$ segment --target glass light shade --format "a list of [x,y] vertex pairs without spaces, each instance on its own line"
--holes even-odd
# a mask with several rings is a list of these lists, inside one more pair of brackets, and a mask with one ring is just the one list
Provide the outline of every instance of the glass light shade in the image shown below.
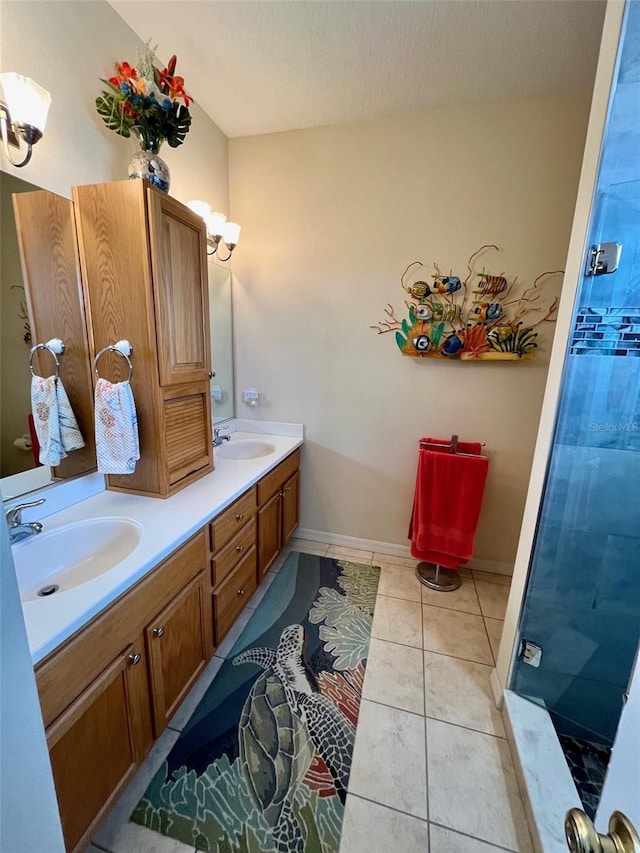
[[214,237],[221,237],[223,234],[225,229],[226,217],[224,214],[217,212],[211,212],[206,221],[208,234]]
[[238,244],[241,227],[239,224],[232,222],[226,222],[223,234],[223,239],[227,247],[231,245],[235,246]]
[[11,119],[14,123],[33,126],[43,133],[51,101],[51,95],[31,79],[13,72],[0,74],[0,82]]
[[187,207],[204,220],[207,221],[207,218],[211,212],[211,207],[206,201],[200,200],[195,200],[187,202]]

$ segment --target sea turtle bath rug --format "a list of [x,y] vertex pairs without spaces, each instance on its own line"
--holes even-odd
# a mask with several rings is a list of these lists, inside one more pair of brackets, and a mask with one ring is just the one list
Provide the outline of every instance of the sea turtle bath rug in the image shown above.
[[380,568],[296,552],[289,555],[130,819],[208,853],[337,853],[380,572]]

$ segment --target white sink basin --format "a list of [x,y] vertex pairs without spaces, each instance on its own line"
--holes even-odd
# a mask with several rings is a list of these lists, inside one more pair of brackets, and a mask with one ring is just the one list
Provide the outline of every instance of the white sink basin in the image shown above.
[[233,438],[227,443],[225,443],[215,449],[215,453],[223,458],[239,460],[247,460],[266,456],[274,452],[275,446],[268,442],[258,439],[241,439],[234,441]]
[[137,522],[123,518],[105,518],[75,522],[53,530],[35,535],[13,546],[13,555],[20,594],[23,601],[45,600],[48,595],[57,594],[91,580],[114,567],[127,557],[134,549],[140,540],[142,528]]

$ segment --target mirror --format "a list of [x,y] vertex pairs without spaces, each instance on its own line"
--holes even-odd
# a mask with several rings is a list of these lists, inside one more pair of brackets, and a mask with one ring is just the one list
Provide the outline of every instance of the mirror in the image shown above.
[[211,364],[215,375],[211,382],[212,421],[214,426],[227,419],[234,417],[234,383],[233,360],[232,307],[232,280],[231,271],[209,259],[208,269],[211,343]]
[[[56,289],[54,304],[47,307],[48,316],[36,316],[34,329],[30,329],[17,232],[12,201],[12,194],[39,192],[39,187],[3,172],[0,184],[2,240],[0,246],[0,316],[1,320],[0,351],[0,483],[4,500],[14,498],[76,473],[37,465],[25,437],[29,433],[27,417],[30,412],[30,393],[29,350],[36,341],[27,336],[37,331],[37,338],[66,337],[59,329],[61,316],[69,313],[68,295],[81,302],[80,278],[75,282],[75,294],[67,293],[64,299]],[[211,381],[212,418],[214,425],[234,417],[234,389],[232,311],[232,278],[230,269],[210,259],[208,264],[210,309],[212,370],[217,374]],[[76,325],[73,335],[65,328],[67,341],[74,337],[77,344],[68,346],[60,360],[61,368],[72,372],[73,376],[63,375],[65,387],[71,399],[75,382],[85,383],[81,396],[86,399],[85,415],[79,413],[77,401],[71,401],[77,418],[87,418],[88,428],[81,430],[84,437],[91,436],[89,457],[85,454],[83,471],[96,467],[93,455],[92,397],[88,351],[85,341],[84,316],[81,333],[77,326],[78,313],[74,310]],[[49,376],[51,366],[45,352],[41,359],[37,356],[33,363],[37,371]],[[47,192],[52,204],[71,205],[71,201]],[[45,226],[37,229],[38,236],[47,232],[51,220],[65,218],[49,216]],[[31,277],[31,288],[42,279],[34,273]],[[43,327],[44,321],[53,323],[55,332]],[[84,451],[69,454],[70,459]]]
[[[67,478],[96,468],[92,416],[92,386],[72,202],[67,199],[36,187],[10,175],[3,174],[1,190],[2,198],[2,236],[0,278],[2,305],[2,327],[0,365],[0,471],[4,498],[13,497],[49,483],[54,478]],[[39,467],[36,454],[30,446],[33,435],[29,426],[31,377],[29,369],[30,347],[53,338],[60,338],[66,347],[59,357],[59,374],[85,441],[85,448],[71,452],[54,468]],[[33,365],[35,373],[45,376],[53,375],[56,369],[52,354],[44,349],[35,354]]]
[[0,292],[0,314],[1,318],[0,353],[0,477],[14,475],[35,467],[35,461],[25,439],[29,439],[27,416],[30,411],[30,376],[28,363],[31,341],[25,290],[23,282],[18,242],[12,204],[12,193],[34,191],[40,188],[3,172],[0,184],[1,199]]

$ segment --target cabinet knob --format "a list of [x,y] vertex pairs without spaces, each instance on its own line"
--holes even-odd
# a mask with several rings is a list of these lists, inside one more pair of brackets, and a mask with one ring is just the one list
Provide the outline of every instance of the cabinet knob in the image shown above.
[[237,591],[237,596],[241,597],[244,596],[245,592],[245,591],[243,588]]
[[165,632],[165,630],[163,626],[158,626],[153,629],[153,635],[158,638],[159,638],[163,636]]
[[236,547],[236,551],[239,553],[243,553],[245,549],[244,546],[240,545]]
[[216,374],[215,371],[210,371],[208,375],[210,379],[211,379],[215,378]]
[[244,520],[244,514],[236,514],[235,519],[236,517],[236,520],[240,521]]
[[132,653],[128,655],[128,659],[131,665],[134,666],[139,664],[141,660],[141,654],[139,653]]

